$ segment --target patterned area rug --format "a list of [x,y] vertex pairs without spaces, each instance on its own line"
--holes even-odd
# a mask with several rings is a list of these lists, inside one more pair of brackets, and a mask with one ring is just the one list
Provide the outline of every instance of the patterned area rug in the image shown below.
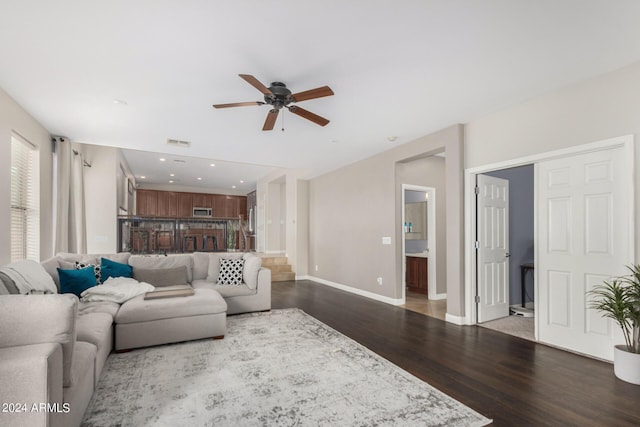
[[83,426],[377,426],[385,425],[456,426],[484,426],[491,421],[298,309],[287,309],[229,317],[227,335],[223,340],[204,340],[137,350],[128,353],[112,354],[107,361],[102,377],[83,420]]

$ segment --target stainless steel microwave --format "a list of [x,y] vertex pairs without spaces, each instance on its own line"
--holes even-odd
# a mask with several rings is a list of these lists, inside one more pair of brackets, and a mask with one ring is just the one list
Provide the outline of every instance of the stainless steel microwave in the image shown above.
[[193,207],[192,214],[193,217],[212,217],[212,208],[198,207]]

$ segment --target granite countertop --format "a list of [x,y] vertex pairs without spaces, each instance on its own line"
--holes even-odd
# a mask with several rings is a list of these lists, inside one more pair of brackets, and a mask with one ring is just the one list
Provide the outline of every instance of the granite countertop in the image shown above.
[[410,257],[427,258],[428,258],[428,251],[423,251],[425,252],[410,253],[406,253],[406,256]]

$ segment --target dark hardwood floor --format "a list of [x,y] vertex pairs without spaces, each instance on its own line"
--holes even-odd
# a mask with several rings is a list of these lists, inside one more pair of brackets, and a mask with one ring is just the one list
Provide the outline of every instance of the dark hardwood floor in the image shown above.
[[308,281],[276,283],[272,285],[272,308],[299,308],[489,418],[498,426],[640,426],[640,386],[631,385],[615,378],[611,364],[595,360],[476,326],[458,326],[430,317]]

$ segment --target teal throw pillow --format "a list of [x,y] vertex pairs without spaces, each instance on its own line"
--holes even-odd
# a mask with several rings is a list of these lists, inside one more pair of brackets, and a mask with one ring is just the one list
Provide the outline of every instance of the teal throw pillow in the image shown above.
[[101,258],[101,274],[103,283],[110,277],[123,277],[132,278],[132,268],[130,265],[116,262],[105,258]]
[[93,266],[90,266],[85,268],[69,270],[57,268],[59,277],[61,293],[72,293],[79,297],[83,291],[97,285],[96,279]]

